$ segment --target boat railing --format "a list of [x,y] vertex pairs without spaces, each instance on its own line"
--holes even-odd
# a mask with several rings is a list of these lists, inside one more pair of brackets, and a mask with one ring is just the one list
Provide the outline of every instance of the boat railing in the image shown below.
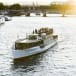
[[19,39],[15,41],[17,42],[22,41],[26,39],[27,38],[22,38],[24,39]]

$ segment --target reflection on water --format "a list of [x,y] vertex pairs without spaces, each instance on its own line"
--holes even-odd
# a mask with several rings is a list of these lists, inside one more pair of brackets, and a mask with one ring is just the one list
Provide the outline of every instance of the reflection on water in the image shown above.
[[13,65],[12,69],[16,69],[21,67],[24,66],[23,69],[24,67],[27,68],[30,66],[40,65],[41,61],[43,61],[43,58],[46,58],[49,52],[52,56],[52,53],[56,52],[56,50],[58,46],[57,45],[53,47],[52,46],[51,50],[49,49],[42,53],[30,56],[26,58],[26,57],[22,59],[17,60],[13,60]]
[[[61,76],[76,76],[76,34],[75,36],[76,32],[76,17],[63,17],[65,18],[59,17],[13,17],[12,20],[13,21],[9,21],[2,25],[0,25],[0,76],[58,76],[56,75]],[[15,41],[15,40],[19,39],[17,38],[19,35],[19,38],[24,38],[28,32],[30,33],[33,29],[37,28],[41,28],[42,27],[53,27],[55,31],[55,32],[53,33],[58,34],[58,43],[55,47],[51,48],[47,51],[43,53],[33,56],[30,57],[20,61],[18,63],[14,63],[13,59],[12,58],[12,47]]]
[[[55,50],[56,52],[57,46],[56,46],[52,48],[51,47],[51,51],[50,49],[43,53],[31,56],[27,58],[22,59],[15,62],[14,61],[14,65],[13,63],[11,69],[14,71],[13,74],[18,73],[16,72],[22,73],[20,72],[25,73],[22,75],[26,75],[24,74],[27,73],[32,72],[30,73],[32,76],[32,73],[37,72],[41,71],[39,70],[41,69],[37,67],[39,67],[44,68],[45,66],[44,62],[48,64],[47,59],[47,55],[49,57],[53,56],[51,55],[54,54]],[[49,54],[48,55],[48,53],[49,53]],[[53,64],[53,63],[52,62],[52,64]]]

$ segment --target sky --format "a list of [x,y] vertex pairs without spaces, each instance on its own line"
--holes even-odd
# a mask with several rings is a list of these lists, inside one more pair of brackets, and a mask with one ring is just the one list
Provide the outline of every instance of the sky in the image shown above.
[[[44,4],[49,4],[54,1],[70,1],[68,0],[0,0],[0,2],[3,2],[5,4],[14,4],[14,3],[27,4],[27,5],[30,4],[34,3],[37,4],[35,3],[40,4],[46,5]],[[71,1],[73,0],[69,0]]]

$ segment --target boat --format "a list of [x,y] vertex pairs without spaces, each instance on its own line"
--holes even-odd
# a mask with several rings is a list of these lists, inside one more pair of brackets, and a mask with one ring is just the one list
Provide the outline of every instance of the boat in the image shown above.
[[12,18],[8,16],[4,16],[5,20],[6,21],[10,21],[11,19]]
[[23,58],[28,57],[32,55],[38,54],[47,50],[57,44],[57,41],[58,35],[54,35],[53,33],[53,29],[51,28],[40,28],[39,30],[35,29],[32,33],[32,34],[26,36],[26,38],[21,39],[17,39],[15,42],[14,47],[12,51],[13,55],[13,59],[15,60]]
[[1,24],[5,23],[5,19],[3,15],[0,15],[0,24]]

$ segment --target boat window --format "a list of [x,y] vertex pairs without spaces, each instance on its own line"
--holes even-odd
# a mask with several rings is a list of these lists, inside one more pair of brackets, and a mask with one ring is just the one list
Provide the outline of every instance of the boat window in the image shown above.
[[37,36],[31,35],[29,35],[29,40],[33,40],[37,39]]

